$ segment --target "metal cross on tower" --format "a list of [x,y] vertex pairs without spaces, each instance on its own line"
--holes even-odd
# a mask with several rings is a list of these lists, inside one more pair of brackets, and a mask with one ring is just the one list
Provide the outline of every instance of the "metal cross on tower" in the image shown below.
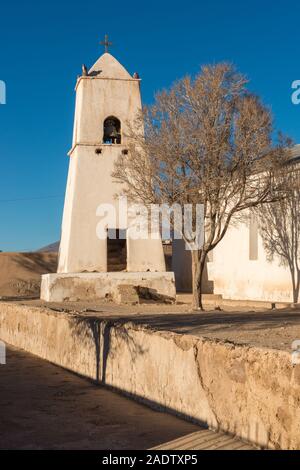
[[105,49],[106,54],[108,51],[109,46],[113,45],[112,44],[112,42],[109,42],[108,37],[108,35],[106,34],[103,42],[102,40],[100,43],[102,45],[104,45]]

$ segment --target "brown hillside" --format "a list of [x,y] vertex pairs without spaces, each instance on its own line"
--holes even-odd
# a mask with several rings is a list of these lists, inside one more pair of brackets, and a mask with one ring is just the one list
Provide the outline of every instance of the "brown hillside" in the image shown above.
[[9,252],[0,253],[0,297],[17,297],[38,296],[40,289],[40,282],[41,274],[52,272],[56,272],[57,264],[57,253],[39,252],[27,253]]

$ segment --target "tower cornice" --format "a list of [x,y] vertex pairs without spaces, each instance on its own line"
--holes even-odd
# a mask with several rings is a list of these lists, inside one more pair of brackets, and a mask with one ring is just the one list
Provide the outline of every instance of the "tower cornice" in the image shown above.
[[141,82],[141,79],[139,78],[132,78],[134,77],[126,78],[115,78],[101,77],[85,76],[82,76],[78,77],[75,87],[75,91],[76,91],[79,85],[82,80],[97,80],[116,81],[122,81],[137,82]]

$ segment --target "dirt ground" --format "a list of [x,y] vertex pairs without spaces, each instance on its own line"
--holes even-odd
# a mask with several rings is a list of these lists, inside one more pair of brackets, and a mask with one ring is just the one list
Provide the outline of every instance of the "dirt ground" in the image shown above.
[[[252,309],[239,307],[235,309],[231,307],[223,310],[208,310],[204,312],[192,312],[191,303],[187,302],[188,296],[178,294],[178,304],[171,305],[152,303],[147,303],[136,305],[117,305],[111,302],[73,303],[69,302],[61,303],[48,303],[38,300],[21,300],[17,303],[29,304],[35,306],[40,306],[57,312],[61,311],[102,318],[116,322],[132,322],[145,325],[158,330],[173,331],[179,333],[218,339],[239,344],[246,344],[260,347],[290,351],[293,340],[300,339],[300,308],[278,309]],[[181,302],[181,298],[186,301]]]
[[227,305],[225,300],[219,309],[215,310],[212,304],[207,303],[205,312],[192,312],[192,297],[188,294],[178,294],[177,303],[173,305],[146,302],[136,305],[117,305],[109,301],[66,303],[46,303],[38,300],[40,287],[40,274],[56,271],[57,263],[57,253],[45,252],[37,252],[35,253],[0,253],[0,300],[11,300],[48,308],[58,311],[76,312],[85,315],[104,317],[116,321],[131,321],[148,325],[153,328],[163,330],[175,331],[179,333],[190,334],[245,344],[290,351],[292,342],[300,337],[300,308],[282,308],[278,309],[262,308],[263,304],[252,307],[247,303],[238,302]]
[[[182,420],[169,414],[151,409],[119,394],[25,352],[9,346],[7,350],[6,365],[0,365],[0,449],[71,449],[103,450],[148,449],[166,444],[168,449],[178,449],[248,450],[253,448],[238,439],[223,433],[213,432],[204,427]],[[177,440],[172,446],[172,440],[180,438],[181,447],[176,447]]]
[[16,296],[20,297],[25,296],[35,296],[39,295],[41,274],[52,272],[56,272],[57,264],[57,253],[38,252],[30,253],[4,252],[0,254],[0,297],[5,296]]
[[6,365],[0,365],[0,408],[1,412],[0,429],[0,449],[147,449],[193,432],[199,431],[200,427],[165,413],[156,411],[71,373],[21,350],[9,347],[7,351]]

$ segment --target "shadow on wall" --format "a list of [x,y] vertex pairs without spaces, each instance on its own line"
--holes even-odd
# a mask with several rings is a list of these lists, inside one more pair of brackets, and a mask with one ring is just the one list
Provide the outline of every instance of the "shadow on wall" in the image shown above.
[[[123,363],[128,366],[128,364],[133,365],[138,358],[149,353],[149,349],[145,349],[142,345],[135,340],[128,330],[128,320],[120,321],[102,321],[95,317],[74,317],[73,333],[84,342],[84,338],[90,339],[92,337],[95,350],[95,374],[94,381],[98,384],[102,385],[118,393],[121,393],[155,410],[164,411],[196,424],[206,429],[209,427],[207,423],[191,415],[154,400],[150,399],[145,396],[128,391],[122,385],[114,386],[109,383],[107,375],[108,361],[117,357],[116,368],[123,366],[119,362],[122,358],[122,354],[119,358],[120,352],[125,343],[128,349],[128,356]],[[259,425],[255,422],[245,424],[243,435],[244,440],[250,442],[259,442]],[[216,415],[213,427],[217,431],[227,432],[234,435],[240,433],[240,424],[231,422],[228,428],[226,423],[221,423]],[[112,379],[117,380],[118,369],[113,370]],[[266,446],[269,440],[269,436],[266,436]]]
[[123,326],[126,322],[128,326],[128,320],[122,321],[99,321],[99,318],[95,317],[75,317],[74,319],[73,334],[81,338],[88,337],[86,338],[92,337],[95,350],[95,381],[104,385],[109,385],[107,382],[107,365],[109,356],[114,357],[114,352],[111,347],[111,331],[113,327],[116,343],[121,342],[125,342],[129,350],[132,362],[134,363],[136,358],[146,353],[148,351],[138,344],[128,330],[128,329]]
[[[82,342],[86,338],[92,337],[95,350],[95,376],[93,380],[96,384],[101,385],[116,392],[129,397],[155,410],[164,411],[201,426],[207,429],[208,425],[204,422],[187,415],[153,400],[147,398],[130,392],[120,387],[113,386],[108,382],[107,371],[109,357],[114,358],[114,351],[112,348],[112,333],[114,336],[114,342],[117,347],[119,343],[125,342],[128,348],[132,365],[136,359],[149,351],[140,344],[138,344],[128,330],[128,319],[121,321],[101,321],[96,317],[81,317],[75,316],[72,328],[72,333],[76,336],[80,337]],[[123,327],[126,323],[127,328]]]

